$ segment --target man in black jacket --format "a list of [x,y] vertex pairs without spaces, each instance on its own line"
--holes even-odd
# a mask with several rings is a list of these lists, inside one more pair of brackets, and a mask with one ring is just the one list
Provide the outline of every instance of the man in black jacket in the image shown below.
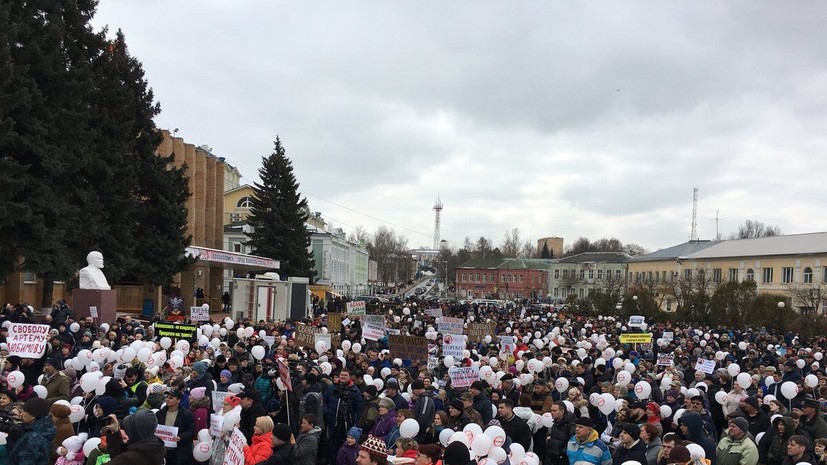
[[621,427],[621,431],[619,436],[621,444],[615,451],[613,455],[613,465],[621,465],[628,461],[637,461],[638,463],[647,464],[646,451],[646,445],[640,439],[640,428],[633,423],[623,423]]
[[194,418],[192,414],[188,409],[180,408],[180,402],[183,394],[177,390],[170,390],[165,393],[165,405],[155,414],[159,425],[173,426],[178,428],[177,436],[173,439],[177,444],[175,448],[166,447],[166,464],[169,465],[189,464],[192,458],[193,439],[196,435]]
[[514,442],[521,444],[526,450],[530,450],[532,443],[532,437],[531,430],[523,419],[513,413],[514,405],[512,401],[508,399],[502,399],[498,405],[498,414],[497,418],[500,422],[503,429],[508,437]]
[[258,392],[251,388],[247,388],[236,396],[240,399],[240,404],[242,408],[238,429],[243,433],[247,440],[248,445],[252,443],[253,430],[257,418],[261,416],[267,416],[267,413],[261,404]]
[[474,409],[480,413],[483,421],[483,426],[487,425],[489,421],[493,418],[494,414],[491,401],[485,392],[485,386],[482,381],[478,381],[473,382],[470,388],[470,392],[473,397],[473,403]]
[[547,445],[547,457],[549,465],[569,465],[567,453],[567,444],[569,440],[575,433],[575,424],[576,418],[574,413],[568,411],[566,405],[561,401],[557,401],[552,406],[550,412],[555,422],[549,430]]

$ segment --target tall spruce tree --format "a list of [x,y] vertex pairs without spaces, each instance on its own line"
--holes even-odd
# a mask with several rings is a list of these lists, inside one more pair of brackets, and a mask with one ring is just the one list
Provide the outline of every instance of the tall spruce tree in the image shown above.
[[104,31],[93,32],[90,22],[95,12],[97,0],[43,0],[36,2],[0,2],[0,271],[22,269],[36,273],[44,282],[41,306],[51,305],[53,280],[71,281],[76,270],[85,264],[85,256],[92,249],[102,250],[107,259],[106,273],[112,282],[124,279],[164,284],[185,267],[184,250],[190,239],[185,236],[187,187],[183,168],[173,168],[172,159],[154,156],[161,137],[152,119],[160,110],[147,83],[140,63],[128,54],[122,33],[109,42]]
[[314,276],[312,256],[308,249],[310,242],[310,234],[305,226],[308,215],[307,201],[301,197],[298,191],[299,185],[293,173],[292,165],[278,136],[272,154],[262,159],[262,167],[258,170],[262,183],[255,183],[251,214],[248,221],[253,228],[248,244],[252,246],[253,254],[281,260],[281,275],[308,277],[313,281]]

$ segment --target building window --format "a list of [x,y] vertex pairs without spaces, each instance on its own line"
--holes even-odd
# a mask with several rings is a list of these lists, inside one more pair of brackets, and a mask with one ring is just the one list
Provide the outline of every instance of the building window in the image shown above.
[[653,278],[653,273],[654,272],[651,271],[647,272],[647,280],[648,282],[652,282]]
[[585,279],[585,271],[586,270],[582,269],[580,271],[580,280]]
[[[782,283],[784,283],[788,284],[793,282],[793,267],[782,267]],[[765,272],[765,280],[766,278],[766,270]],[[771,274],[770,276],[770,281],[771,279]]]
[[712,279],[714,283],[720,283],[722,279],[722,271],[720,268],[716,268],[714,269],[713,270],[713,274]]
[[240,198],[238,202],[237,203],[237,208],[241,208],[248,209],[252,208],[253,197],[249,196],[245,196],[245,197]]
[[563,269],[563,274],[562,272],[563,279],[569,278],[568,277],[568,269]]
[[772,283],[773,281],[773,268],[763,268],[762,271],[763,275],[762,279],[762,283]]
[[656,271],[655,274],[655,281],[658,282],[660,281],[660,271]]
[[494,273],[490,273],[490,282],[493,283],[495,282],[495,277]]
[[501,282],[505,283],[506,281],[506,275],[504,274],[502,275],[501,276]]
[[466,273],[462,273],[462,282],[466,282]]
[[589,296],[593,296],[595,294],[595,290],[594,288],[590,288],[588,291],[588,294]]
[[684,270],[684,280],[687,281],[691,281],[692,279],[692,270],[690,269],[686,269],[688,270]]
[[480,282],[480,274],[478,273],[477,272],[475,278],[475,282]]
[[746,274],[746,280],[749,281],[754,281],[754,270],[750,268],[751,269],[747,269]]
[[583,299],[585,294],[584,292],[584,288],[580,288],[579,291],[579,298]]
[[22,273],[23,281],[26,284],[30,284],[35,283],[37,282],[37,278],[35,273],[27,271],[23,271]]
[[601,269],[599,269],[597,273],[597,278],[598,280],[602,280],[603,278],[603,270]]
[[560,297],[559,296],[559,288],[553,288],[553,296],[556,298]]
[[812,284],[813,282],[813,273],[812,268],[808,267],[807,266],[804,270],[803,275],[803,282],[806,284]]
[[621,279],[621,270],[617,269],[619,270],[616,270],[616,279],[619,280]]
[[739,277],[738,269],[736,268],[731,268],[727,271],[729,271],[729,281],[733,282],[737,282]]
[[485,283],[487,282],[487,274],[483,273],[482,276],[482,282]]
[[554,272],[554,278],[555,280],[559,280],[560,278],[560,273],[558,269],[555,269]]
[[588,278],[589,280],[593,280],[594,278],[594,271],[593,269],[589,269],[588,274]]

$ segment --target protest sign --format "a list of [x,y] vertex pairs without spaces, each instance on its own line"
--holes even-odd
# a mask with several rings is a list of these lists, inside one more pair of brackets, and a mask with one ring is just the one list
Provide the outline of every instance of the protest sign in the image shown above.
[[173,440],[178,434],[178,427],[162,425],[158,425],[154,434],[164,442],[164,446],[168,448],[177,448],[177,442]]
[[191,306],[190,309],[190,320],[194,322],[199,321],[210,321],[209,308],[198,306]]
[[439,361],[437,357],[435,356],[429,356],[428,359],[427,366],[427,370],[429,371],[437,369],[439,365]]
[[45,352],[48,334],[50,329],[49,325],[30,324],[18,323],[11,323],[9,326],[9,334],[6,341],[8,348],[9,355],[15,355],[26,358],[40,358]]
[[388,335],[394,334],[392,335],[397,335],[401,334],[401,330],[400,329],[386,328],[385,332],[387,336]]
[[469,341],[474,342],[480,342],[484,340],[486,335],[494,336],[495,325],[493,322],[489,323],[476,323],[472,322],[468,324],[465,333],[469,336]]
[[291,379],[289,366],[282,359],[277,362],[279,370],[279,377],[283,384],[284,384],[288,391],[292,391],[292,379]]
[[427,338],[416,336],[388,335],[390,356],[410,360],[426,360],[428,357],[428,346],[429,342]]
[[343,315],[340,313],[327,313],[327,326],[330,332],[337,332],[340,330],[343,319]]
[[448,370],[451,380],[451,385],[453,388],[468,387],[475,381],[479,380],[479,367],[475,367],[452,367]]
[[658,354],[657,361],[657,366],[670,366],[668,367],[674,366],[674,353],[662,353]]
[[694,370],[698,370],[708,374],[712,374],[715,368],[715,364],[716,364],[714,360],[698,359]]
[[272,347],[275,343],[275,336],[265,336],[262,338],[268,345],[268,347]]
[[90,312],[90,316],[93,318],[98,318],[99,316],[97,306],[90,306],[89,308]]
[[321,333],[321,328],[318,328],[303,324],[297,324],[294,333],[295,344],[300,347],[311,348],[315,347],[315,333]]
[[426,315],[436,318],[442,318],[443,313],[441,308],[433,308],[429,309],[426,309],[425,312]]
[[216,414],[210,414],[210,426],[209,430],[211,436],[216,437],[220,437],[222,434],[224,420],[223,416],[220,416]]
[[664,331],[662,334],[662,338],[666,343],[670,342],[674,340],[674,332],[672,331]]
[[652,333],[626,333],[620,335],[620,342],[625,344],[626,343],[634,344],[647,343],[652,343]]
[[512,354],[516,349],[515,339],[514,336],[500,336],[500,348],[501,346],[500,355],[507,354]]
[[465,347],[465,336],[458,334],[443,334],[442,356],[450,356],[462,358]]
[[168,337],[178,339],[183,339],[192,341],[196,340],[197,327],[194,325],[178,324],[155,322],[154,324],[156,335],[160,337]]
[[460,318],[442,317],[439,322],[437,328],[440,333],[445,334],[462,334],[465,321],[464,319]]
[[354,301],[348,302],[346,304],[347,315],[366,315],[366,302],[362,301]]
[[362,337],[367,340],[372,340],[376,341],[385,336],[385,321],[383,315],[363,315]]
[[217,412],[221,410],[223,406],[224,399],[233,394],[230,392],[219,392],[214,390],[212,393],[212,403],[214,411]]
[[234,429],[226,449],[222,465],[244,465],[244,456],[243,449],[247,444],[246,436],[236,427]]

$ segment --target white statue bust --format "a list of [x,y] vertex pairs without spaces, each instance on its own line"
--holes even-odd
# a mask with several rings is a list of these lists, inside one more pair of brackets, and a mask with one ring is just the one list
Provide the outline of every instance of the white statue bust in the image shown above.
[[97,251],[92,251],[87,256],[87,261],[88,265],[79,271],[79,285],[80,289],[110,290],[111,288],[105,276],[102,271],[104,267],[104,262],[103,255]]

